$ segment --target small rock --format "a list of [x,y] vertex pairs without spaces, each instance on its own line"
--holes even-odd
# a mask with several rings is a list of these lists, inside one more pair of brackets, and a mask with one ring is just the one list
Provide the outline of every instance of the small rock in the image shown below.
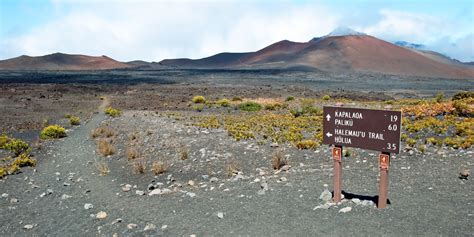
[[138,225],[133,223],[129,223],[127,226],[128,229],[133,229],[138,227]]
[[161,194],[164,194],[162,195],[172,193],[172,190],[167,188],[165,188],[161,190]]
[[117,219],[112,222],[112,225],[123,222],[123,219],[119,218]]
[[261,185],[262,190],[267,191],[269,188],[267,183],[266,182],[262,182]]
[[17,198],[11,198],[10,201],[10,203],[15,203],[19,202]]
[[212,183],[218,182],[220,180],[216,177],[212,177],[212,179],[211,177],[209,181]]
[[189,186],[194,186],[195,184],[196,183],[192,180],[189,180],[188,183]]
[[320,195],[319,199],[325,202],[330,202],[332,198],[332,193],[326,188]]
[[61,197],[62,200],[68,199],[72,197],[72,196],[65,194],[64,193]]
[[341,209],[338,211],[341,213],[346,213],[351,211],[352,209],[352,207],[345,207]]
[[162,225],[161,228],[163,230],[167,229],[168,226],[166,225]]
[[272,143],[271,142],[270,147],[279,147],[279,144],[277,143]]
[[44,192],[39,195],[41,198],[42,198],[46,196],[46,192],[45,194]]
[[359,205],[361,204],[361,200],[357,198],[354,198],[350,200],[354,203],[354,204]]
[[142,196],[140,195],[145,195],[145,192],[140,190],[136,190],[136,194]]
[[30,224],[28,224],[23,227],[23,228],[27,230],[29,230],[33,228],[34,226]]
[[3,198],[7,198],[9,195],[10,194],[4,193],[0,196]]
[[197,195],[195,193],[191,192],[187,192],[186,195],[192,198],[193,198]]
[[285,177],[281,177],[279,180],[282,182],[286,182],[287,180],[287,178]]
[[289,165],[284,165],[279,169],[282,171],[287,171],[292,167]]
[[224,213],[222,212],[218,212],[217,215],[218,218],[223,219],[224,217]]
[[162,191],[160,190],[162,189],[155,189],[151,191],[151,193],[150,191],[148,195],[151,196],[156,195],[160,195]]
[[84,205],[84,209],[88,210],[93,208],[93,204],[87,203]]
[[130,191],[132,186],[129,184],[127,184],[123,186],[122,189],[123,192],[129,192]]
[[97,219],[105,219],[107,217],[107,213],[103,211],[101,211],[97,213],[96,216]]
[[263,189],[260,190],[256,193],[259,195],[265,195],[266,191]]
[[155,189],[155,185],[153,184],[149,184],[147,188],[149,192],[150,191],[151,191]]
[[147,223],[144,229],[144,231],[152,230],[156,229],[156,226],[154,224],[148,223]]
[[70,183],[65,183],[67,182],[63,183],[63,186],[70,186]]

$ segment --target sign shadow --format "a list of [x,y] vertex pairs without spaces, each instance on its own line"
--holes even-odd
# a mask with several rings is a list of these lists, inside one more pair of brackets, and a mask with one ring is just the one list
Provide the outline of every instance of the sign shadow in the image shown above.
[[[344,196],[345,199],[352,199],[356,198],[361,200],[362,201],[366,200],[374,202],[378,208],[378,195],[373,196],[357,194],[352,193],[342,190],[342,192],[341,192]],[[390,199],[387,199],[387,204],[391,205],[391,203]],[[333,191],[331,192],[333,195],[334,197],[334,193]]]

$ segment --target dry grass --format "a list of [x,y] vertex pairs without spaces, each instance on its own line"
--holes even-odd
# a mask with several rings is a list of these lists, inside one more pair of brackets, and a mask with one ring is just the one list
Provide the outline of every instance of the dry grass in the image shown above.
[[232,177],[233,175],[237,174],[241,171],[241,167],[239,163],[234,160],[232,160],[226,164],[226,172],[228,177]]
[[91,131],[91,137],[95,139],[96,138],[100,137],[103,138],[108,138],[113,137],[117,134],[116,133],[112,128],[105,126],[101,126]]
[[165,162],[159,161],[155,161],[152,163],[152,167],[151,170],[155,176],[156,175],[162,174],[166,172],[168,168],[168,166]]
[[182,146],[179,146],[178,150],[179,156],[181,160],[187,160],[189,157],[189,149],[184,145],[180,145]]
[[132,160],[137,159],[140,155],[138,151],[134,148],[130,147],[128,147],[126,152],[127,156],[127,158],[129,161]]
[[133,164],[133,169],[135,173],[140,174],[145,174],[146,172],[147,162],[146,158],[142,157],[143,158],[136,159]]
[[99,154],[100,154],[105,157],[108,156],[115,154],[116,150],[112,143],[111,145],[110,140],[104,139],[102,139],[98,141],[98,150]]
[[100,176],[106,176],[110,171],[108,165],[105,161],[97,161],[95,165],[96,167],[99,172]]
[[274,170],[278,170],[283,166],[287,164],[288,164],[287,160],[284,155],[282,151],[280,150],[275,150],[272,155],[271,163]]

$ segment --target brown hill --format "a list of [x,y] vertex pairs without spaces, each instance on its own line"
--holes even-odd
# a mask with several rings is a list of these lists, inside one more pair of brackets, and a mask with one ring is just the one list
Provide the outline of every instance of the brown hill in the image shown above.
[[163,65],[178,67],[197,68],[288,68],[303,66],[322,70],[339,72],[344,71],[375,72],[388,74],[454,78],[474,78],[474,69],[432,58],[432,54],[422,54],[367,35],[349,35],[347,36],[333,36],[320,38],[304,43],[291,42],[286,40],[278,42],[256,52],[235,54],[231,53],[220,54],[206,58],[197,60],[185,59],[164,60],[159,63]]
[[115,60],[106,56],[95,57],[83,55],[73,55],[58,53],[48,55],[35,57],[27,56],[22,56],[5,60],[0,60],[0,70],[100,70],[111,69],[128,68],[133,66]]

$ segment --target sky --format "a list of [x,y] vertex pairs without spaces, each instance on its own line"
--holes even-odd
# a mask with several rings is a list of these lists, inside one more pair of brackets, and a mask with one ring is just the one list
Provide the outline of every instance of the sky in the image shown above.
[[200,58],[223,52],[248,52],[257,50],[284,39],[305,43],[314,37],[324,36],[339,26],[345,26],[390,42],[401,40],[425,45],[428,49],[436,51],[461,61],[474,61],[474,2],[467,0],[425,1],[405,0],[358,0],[348,1],[335,0],[319,1],[217,0],[211,1],[197,0],[177,1],[127,0],[0,0],[0,60],[24,55],[37,56],[59,52],[72,54],[105,55],[121,61],[141,60],[150,61],[160,61],[166,58]]

